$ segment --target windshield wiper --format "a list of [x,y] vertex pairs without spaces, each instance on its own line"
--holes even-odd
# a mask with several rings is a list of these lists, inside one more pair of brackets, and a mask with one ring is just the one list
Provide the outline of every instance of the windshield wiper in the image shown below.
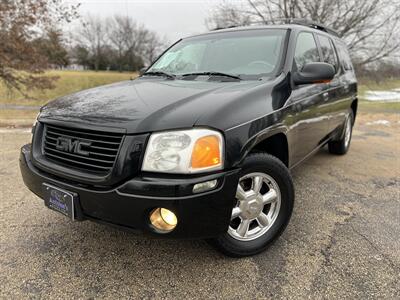
[[176,75],[172,74],[162,71],[150,71],[148,72],[144,72],[142,76],[146,75],[153,76],[162,76],[166,77],[170,79],[175,79],[176,77]]
[[208,71],[204,72],[199,72],[189,73],[181,75],[182,77],[195,76],[199,76],[203,75],[210,76],[220,76],[227,77],[239,80],[241,80],[241,78],[239,76],[231,74],[221,72],[211,71]]

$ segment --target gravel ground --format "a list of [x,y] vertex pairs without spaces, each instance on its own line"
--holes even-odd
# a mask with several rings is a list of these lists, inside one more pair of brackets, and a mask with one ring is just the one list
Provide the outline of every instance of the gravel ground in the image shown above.
[[320,299],[325,298],[400,299],[400,117],[395,114],[362,114],[358,118],[350,151],[345,157],[331,156],[325,149],[293,171],[296,193],[296,204],[291,222],[284,234],[268,251],[252,258],[234,259],[223,257],[202,241],[151,240],[91,222],[74,223],[60,215],[45,208],[42,201],[28,191],[23,185],[18,166],[19,147],[30,140],[30,134],[25,130],[0,129],[0,299],[36,298],[145,298],[185,299],[190,298],[231,298],[244,299],[265,298]]

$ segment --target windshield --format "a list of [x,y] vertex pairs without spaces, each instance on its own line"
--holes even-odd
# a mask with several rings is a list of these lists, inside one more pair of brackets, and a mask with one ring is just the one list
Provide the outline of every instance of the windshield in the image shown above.
[[216,72],[239,76],[243,79],[255,79],[264,76],[271,76],[279,69],[283,51],[286,30],[278,29],[265,29],[261,30],[253,30],[211,34],[185,39],[177,43],[162,55],[147,72],[163,72],[176,75],[181,75],[193,73]]

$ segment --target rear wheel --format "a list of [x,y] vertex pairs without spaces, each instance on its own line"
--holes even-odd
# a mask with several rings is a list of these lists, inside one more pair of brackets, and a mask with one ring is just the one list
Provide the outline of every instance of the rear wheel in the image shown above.
[[236,204],[232,211],[231,221],[227,232],[221,236],[212,240],[211,243],[219,250],[228,256],[239,257],[254,255],[266,249],[270,243],[276,239],[282,232],[286,226],[290,218],[293,207],[294,197],[294,192],[292,180],[289,172],[285,165],[277,158],[265,153],[255,153],[250,155],[245,159],[237,188],[236,197]]
[[344,131],[340,140],[334,141],[330,141],[328,144],[328,148],[330,153],[339,155],[343,155],[347,153],[350,147],[354,118],[353,112],[351,111],[346,119],[344,126]]

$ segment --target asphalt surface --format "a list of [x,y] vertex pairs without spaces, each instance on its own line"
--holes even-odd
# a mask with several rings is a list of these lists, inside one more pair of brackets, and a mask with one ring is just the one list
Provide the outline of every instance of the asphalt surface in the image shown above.
[[345,156],[331,156],[325,149],[293,171],[296,193],[296,204],[291,222],[284,234],[266,252],[254,257],[242,259],[227,258],[215,251],[203,241],[152,240],[90,222],[74,223],[59,214],[45,208],[42,201],[25,188],[19,173],[18,163],[19,147],[30,140],[30,134],[25,130],[0,129],[0,299],[38,298],[108,298],[112,299],[141,298],[145,299],[156,298],[180,299],[197,298],[221,298],[246,299],[263,298],[320,299],[325,298],[378,299],[400,299],[400,116],[393,114],[370,115],[364,114],[357,121],[350,152]]

